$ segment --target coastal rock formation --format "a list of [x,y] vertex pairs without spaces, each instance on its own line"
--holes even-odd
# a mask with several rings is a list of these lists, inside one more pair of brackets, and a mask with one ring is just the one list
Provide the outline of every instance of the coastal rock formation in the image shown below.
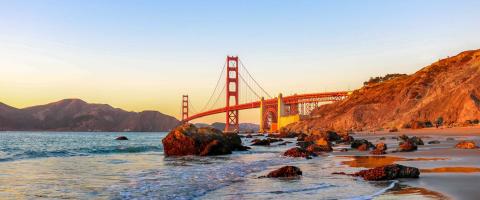
[[397,164],[393,164],[389,165],[386,165],[381,167],[377,167],[372,169],[363,170],[352,175],[357,176],[359,176],[366,180],[371,181],[391,180],[401,178],[418,178],[420,174],[420,172],[418,168],[413,167],[409,167]]
[[285,166],[273,171],[272,171],[265,176],[260,177],[263,178],[263,177],[274,178],[278,178],[282,177],[286,178],[297,177],[302,175],[302,171],[298,167],[294,166]]
[[110,131],[114,132],[125,131],[149,132],[154,131],[168,131],[178,125],[179,121],[173,117],[161,113],[156,111],[130,112],[117,108],[114,108],[106,104],[91,104],[79,99],[66,99],[60,101],[48,104],[19,109],[0,103],[0,130],[29,131],[47,130],[50,131]]
[[461,141],[455,145],[455,148],[466,149],[472,149],[479,148],[477,147],[475,142],[470,140],[464,140],[466,141]]
[[197,155],[204,156],[229,154],[233,151],[238,150],[246,150],[249,148],[242,145],[240,137],[235,133],[223,133],[222,131],[208,127],[198,128],[191,124],[186,124],[179,126],[173,130],[162,140],[164,151],[166,156],[174,156]]
[[396,76],[377,83],[368,84],[360,89],[356,90],[345,100],[321,106],[312,112],[309,119],[292,124],[286,127],[287,131],[308,133],[312,130],[374,130],[378,128],[388,129],[439,126],[459,126],[480,120],[480,50],[464,51],[455,56],[440,60],[422,69],[411,75]]
[[315,153],[308,151],[302,148],[297,147],[293,147],[293,148],[287,150],[283,155],[289,157],[303,157],[309,159],[310,159],[315,156],[318,156]]

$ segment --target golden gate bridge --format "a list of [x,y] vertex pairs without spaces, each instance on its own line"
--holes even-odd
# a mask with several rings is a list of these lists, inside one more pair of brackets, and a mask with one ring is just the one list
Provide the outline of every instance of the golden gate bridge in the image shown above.
[[[302,116],[308,115],[312,110],[316,108],[322,103],[326,103],[333,102],[345,99],[351,93],[347,91],[299,94],[284,97],[281,93],[276,97],[272,97],[253,77],[238,57],[239,56],[227,56],[227,57],[215,87],[210,97],[204,107],[200,110],[196,110],[192,105],[187,95],[182,95],[182,122],[186,122],[203,117],[216,114],[225,113],[225,132],[239,132],[239,111],[243,110],[260,108],[260,132],[275,132],[287,125],[300,120]],[[190,110],[195,113],[190,115]]]

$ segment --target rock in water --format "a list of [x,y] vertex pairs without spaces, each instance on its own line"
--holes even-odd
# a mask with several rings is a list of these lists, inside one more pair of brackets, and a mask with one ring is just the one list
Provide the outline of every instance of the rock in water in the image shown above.
[[398,151],[403,152],[409,152],[417,150],[417,145],[411,141],[410,140],[406,140],[408,141],[402,142],[399,144],[399,148]]
[[386,154],[387,146],[386,144],[381,142],[382,143],[378,143],[373,151],[370,152],[370,154],[379,155]]
[[461,141],[457,144],[456,144],[455,148],[466,149],[473,149],[477,148],[477,147],[474,141],[468,140],[463,140],[465,141]]
[[297,147],[295,147],[288,150],[283,154],[284,156],[293,157],[303,157],[309,159],[311,159],[311,156],[318,156],[315,153],[308,151],[304,149]]
[[115,139],[116,140],[127,140],[129,139],[125,136],[120,136]]
[[397,164],[390,164],[392,165],[387,165],[366,170],[363,170],[352,175],[357,176],[359,176],[365,179],[365,180],[372,181],[391,180],[399,178],[418,178],[420,174],[419,168],[405,166]]
[[363,139],[358,139],[354,140],[351,144],[351,148],[356,149],[362,151],[366,151],[372,147],[374,147],[374,145],[367,140]]
[[175,128],[162,140],[164,151],[166,156],[174,156],[197,155],[204,156],[229,154],[233,151],[238,150],[244,150],[249,149],[242,145],[240,137],[235,133],[222,133],[222,131],[209,127],[198,128],[191,124],[185,124]]
[[438,140],[431,140],[433,141],[429,141],[428,144],[440,144],[440,141]]
[[302,175],[302,171],[297,167],[293,166],[285,166],[270,172],[266,177],[270,178],[287,177],[295,177],[300,176]]

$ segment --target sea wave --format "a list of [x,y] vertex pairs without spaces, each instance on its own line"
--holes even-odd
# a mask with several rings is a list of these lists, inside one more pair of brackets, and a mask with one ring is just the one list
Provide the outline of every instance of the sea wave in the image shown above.
[[62,150],[31,150],[9,149],[11,150],[2,149],[1,152],[0,162],[4,162],[17,160],[30,159],[42,158],[55,157],[64,157],[81,156],[85,156],[103,154],[133,153],[154,152],[162,152],[163,150],[162,146],[103,146],[99,147],[85,148],[81,148]]

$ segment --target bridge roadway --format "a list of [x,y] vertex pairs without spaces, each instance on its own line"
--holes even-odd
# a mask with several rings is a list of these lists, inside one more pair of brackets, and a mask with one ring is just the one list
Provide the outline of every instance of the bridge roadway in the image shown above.
[[[282,97],[283,102],[286,104],[294,104],[309,103],[320,102],[335,101],[340,100],[348,95],[352,92],[346,91],[341,91],[339,92],[333,92],[317,93],[303,94],[297,95],[297,94],[289,96]],[[215,109],[195,114],[183,120],[186,121],[190,121],[199,118],[207,116],[227,112],[226,106],[221,108]],[[253,102],[235,105],[229,107],[229,110],[243,110],[250,109],[259,108],[261,104],[261,100]],[[274,98],[263,100],[264,105],[276,105],[278,101],[278,97]]]

